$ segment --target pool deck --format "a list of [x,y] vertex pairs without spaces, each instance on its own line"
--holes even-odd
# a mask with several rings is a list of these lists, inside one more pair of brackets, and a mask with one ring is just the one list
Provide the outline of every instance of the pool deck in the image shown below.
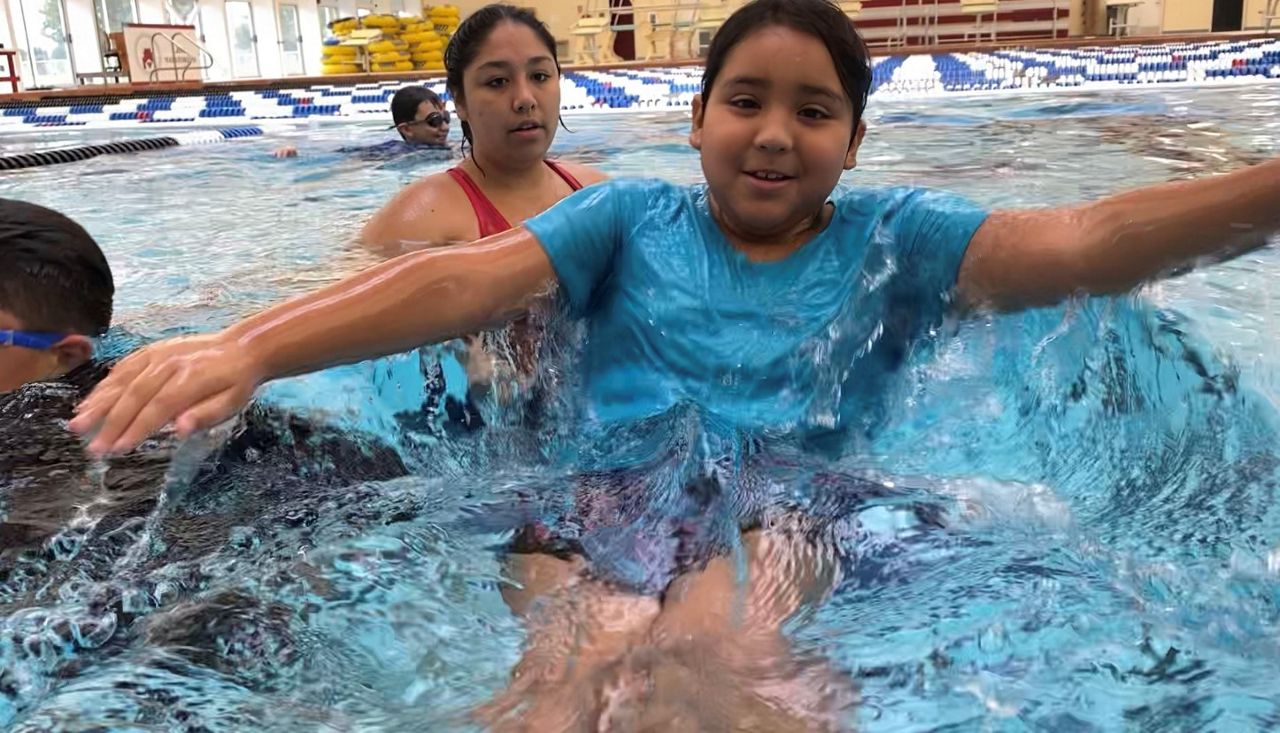
[[[16,102],[45,102],[106,97],[131,97],[150,93],[183,94],[242,91],[323,84],[346,85],[437,79],[443,77],[443,72],[414,71],[391,73],[367,73],[344,75],[299,76],[265,79],[261,78],[214,82],[183,82],[86,85],[77,87],[27,91],[11,94],[0,93],[0,105]],[[1269,34],[1258,31],[1120,37],[1074,37],[1062,39],[1024,40],[979,44],[952,44],[871,49],[873,57],[904,56],[913,54],[986,52],[1008,49],[1057,49],[1152,45],[1274,38],[1280,39],[1280,29]],[[580,71],[700,66],[703,59],[670,60],[635,61],[597,65],[566,65],[565,70]]]

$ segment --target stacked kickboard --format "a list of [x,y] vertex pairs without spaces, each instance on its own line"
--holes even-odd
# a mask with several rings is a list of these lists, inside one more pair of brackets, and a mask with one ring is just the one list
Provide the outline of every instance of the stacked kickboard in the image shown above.
[[406,23],[401,37],[404,42],[408,44],[411,54],[411,60],[415,69],[439,71],[444,70],[443,56],[444,46],[444,39],[435,29],[432,23],[423,20],[419,18],[413,18],[411,23]]
[[408,45],[401,37],[401,20],[395,16],[372,14],[359,19],[365,27],[382,31],[379,39],[371,42],[367,48],[370,59],[370,70],[374,72],[412,71],[414,67],[410,57],[411,53]]
[[360,58],[361,48],[356,45],[344,44],[343,41],[349,37],[351,33],[359,28],[359,23],[355,18],[334,20],[328,27],[332,35],[324,41],[322,48],[322,74],[349,74],[363,71],[362,59]]
[[326,74],[345,74],[365,72],[442,71],[445,44],[461,22],[457,6],[423,6],[425,17],[398,17],[381,13],[333,21],[329,27],[331,35],[323,44],[322,71]]
[[450,5],[431,6],[423,4],[423,12],[434,27],[434,30],[446,40],[453,35],[460,23],[460,11],[456,6]]

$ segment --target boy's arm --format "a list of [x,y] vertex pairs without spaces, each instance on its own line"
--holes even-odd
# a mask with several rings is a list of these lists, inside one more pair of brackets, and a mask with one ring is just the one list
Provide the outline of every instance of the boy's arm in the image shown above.
[[996,211],[983,223],[971,241],[959,272],[958,291],[964,305],[1013,309],[1052,304],[1081,291],[1093,294],[1118,293],[1206,258],[1222,259],[1265,244],[1267,237],[1280,229],[1280,158],[1224,175],[1158,185],[1131,191],[1080,206],[1032,211]]
[[518,315],[556,277],[549,258],[533,235],[521,227],[466,247],[424,251],[393,259],[319,291],[272,308],[211,336],[155,344],[122,361],[85,402],[70,427],[81,434],[94,433],[89,450],[98,453],[126,452],[161,427],[176,420],[180,436],[223,422],[246,404],[258,386],[272,379],[399,352],[506,322]]

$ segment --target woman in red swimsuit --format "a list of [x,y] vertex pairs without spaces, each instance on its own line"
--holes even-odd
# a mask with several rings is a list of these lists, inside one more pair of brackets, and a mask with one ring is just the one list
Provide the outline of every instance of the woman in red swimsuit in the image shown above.
[[[584,165],[545,159],[554,138],[560,114],[560,74],[554,37],[532,12],[509,5],[493,4],[471,14],[458,28],[446,49],[447,89],[455,105],[465,143],[466,156],[457,167],[425,177],[407,187],[368,221],[361,235],[364,245],[390,257],[412,249],[471,242],[506,230],[545,210],[578,189],[605,179],[603,173]],[[474,394],[496,385],[500,390],[517,383],[513,374],[495,379],[494,370],[506,371],[514,362],[519,376],[528,377],[534,373],[539,330],[538,325],[522,320],[508,329],[511,359],[483,359],[478,337],[468,339],[467,369]],[[445,400],[452,422],[470,429],[481,423],[475,407]]]
[[426,177],[406,187],[368,222],[361,235],[364,245],[393,256],[415,248],[468,242],[506,230],[545,210],[574,191],[605,179],[603,173],[584,165],[545,159],[554,138],[560,114],[560,75],[553,36],[531,12],[508,5],[488,5],[472,14],[459,27],[446,49],[447,84],[466,142],[466,157],[457,167]]

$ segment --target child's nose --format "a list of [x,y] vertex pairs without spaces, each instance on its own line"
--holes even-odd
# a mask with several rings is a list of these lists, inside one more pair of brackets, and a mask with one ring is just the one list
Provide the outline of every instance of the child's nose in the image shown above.
[[790,114],[780,112],[762,115],[760,119],[760,125],[756,132],[755,143],[759,149],[771,152],[780,152],[790,149],[793,143],[791,126],[793,121]]

